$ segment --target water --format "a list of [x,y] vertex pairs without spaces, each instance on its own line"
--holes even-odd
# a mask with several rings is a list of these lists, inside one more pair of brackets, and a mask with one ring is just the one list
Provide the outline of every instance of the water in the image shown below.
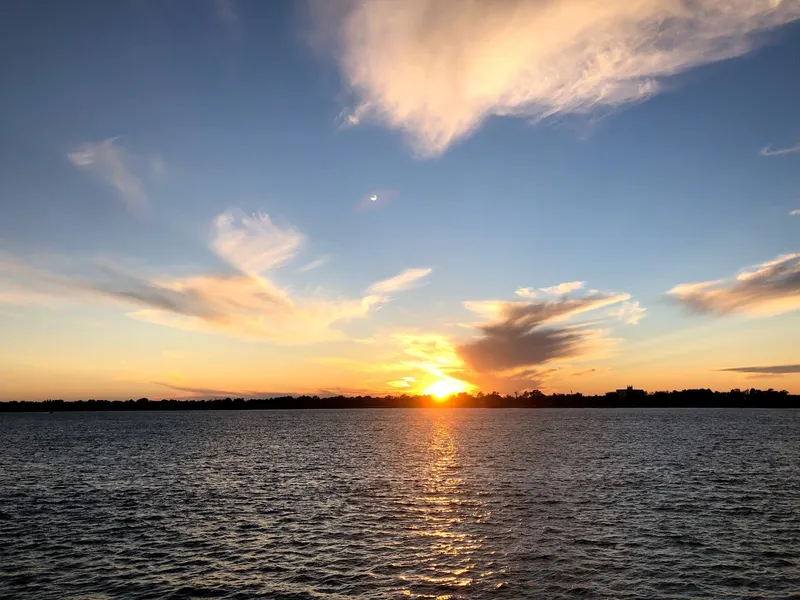
[[743,410],[434,410],[29,414],[0,414],[0,598],[68,599],[219,598],[693,598],[800,598],[800,412]]

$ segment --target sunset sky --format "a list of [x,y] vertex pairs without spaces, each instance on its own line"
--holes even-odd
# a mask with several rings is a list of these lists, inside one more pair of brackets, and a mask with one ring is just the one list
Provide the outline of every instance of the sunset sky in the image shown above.
[[284,2],[234,0],[35,2],[0,2],[0,75],[0,399],[256,396],[287,393],[413,393],[476,390],[602,393],[629,384],[652,391],[695,387],[800,389],[800,0],[492,0],[371,0]]

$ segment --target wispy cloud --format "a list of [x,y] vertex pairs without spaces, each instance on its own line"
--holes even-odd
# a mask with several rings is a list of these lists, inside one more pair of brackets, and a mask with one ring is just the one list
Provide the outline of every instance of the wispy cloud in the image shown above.
[[372,294],[388,294],[408,289],[419,284],[422,279],[426,277],[432,272],[432,268],[412,268],[406,270],[394,277],[374,283],[369,289]]
[[789,147],[779,148],[774,149],[770,146],[766,146],[760,150],[760,155],[767,157],[778,156],[796,153],[800,153],[800,143]]
[[238,270],[230,275],[206,274],[187,277],[152,277],[139,275],[111,265],[81,264],[70,272],[37,267],[23,261],[10,259],[0,260],[0,288],[7,289],[12,284],[20,295],[31,294],[62,298],[105,300],[136,309],[128,313],[130,317],[155,324],[189,330],[214,332],[241,337],[263,339],[286,345],[315,343],[345,338],[340,326],[357,319],[364,318],[390,299],[382,294],[401,291],[429,273],[430,269],[412,269],[368,287],[368,293],[356,298],[331,297],[320,293],[302,296],[277,283],[265,273],[291,260],[303,236],[291,227],[276,227],[267,215],[232,218],[229,212],[215,220],[216,233],[210,247]]
[[328,263],[331,257],[328,255],[324,255],[298,268],[297,271],[302,272],[306,272],[311,271],[320,267]]
[[790,216],[800,216],[800,209],[793,209],[795,210],[791,210],[789,213]]
[[267,214],[246,215],[238,210],[229,210],[215,218],[213,225],[214,229],[211,246],[219,256],[243,273],[254,276],[258,276],[287,262],[295,256],[305,242],[305,236],[291,226],[282,227],[275,225]]
[[789,374],[800,374],[800,364],[796,364],[794,365],[753,366],[719,369],[719,371],[744,373],[751,374],[778,375]]
[[321,397],[342,396],[369,396],[375,394],[375,389],[336,386],[334,387],[320,388],[317,392]]
[[162,386],[176,391],[188,393],[193,398],[222,398],[226,397],[257,398],[266,398],[287,396],[291,394],[284,392],[268,392],[248,390],[246,391],[236,391],[212,388],[196,387],[185,385],[175,384],[159,381],[154,381],[153,384]]
[[188,393],[195,397],[230,397],[240,395],[236,392],[232,392],[229,390],[225,390],[210,388],[205,388],[177,385],[158,381],[154,381],[153,384],[158,385],[177,391]]
[[800,253],[783,255],[750,268],[731,279],[682,284],[674,287],[668,293],[692,311],[697,313],[722,315],[741,313],[762,316],[780,314],[800,309]]
[[528,287],[524,287],[516,290],[514,295],[527,299],[531,299],[535,298],[537,294],[532,288]]
[[541,291],[549,294],[558,295],[562,295],[584,288],[585,282],[581,281],[573,281],[571,282],[566,282],[553,286],[541,288]]
[[356,106],[341,120],[354,124],[372,119],[407,134],[417,153],[427,156],[442,154],[451,143],[470,134],[492,115],[511,116],[534,120],[561,114],[578,113],[640,101],[659,92],[662,79],[697,66],[743,55],[755,46],[754,34],[800,18],[800,4],[794,0],[739,0],[687,2],[683,0],[552,0],[406,0],[402,2],[359,0],[338,3],[315,0],[317,31],[335,38],[334,51],[344,77],[356,99]]
[[149,208],[149,199],[143,190],[141,181],[133,172],[131,164],[133,158],[123,147],[116,143],[118,136],[98,142],[87,142],[78,146],[72,151],[67,154],[68,158],[76,167],[90,171],[102,180],[116,189],[121,199],[129,211],[136,214],[141,214]]
[[578,377],[591,373],[595,372],[598,370],[595,368],[589,368],[591,369],[586,369],[574,372],[572,375],[574,377]]
[[644,317],[647,309],[641,306],[638,301],[624,301],[620,306],[609,311],[609,316],[617,318],[624,321],[629,324],[634,325],[638,324]]

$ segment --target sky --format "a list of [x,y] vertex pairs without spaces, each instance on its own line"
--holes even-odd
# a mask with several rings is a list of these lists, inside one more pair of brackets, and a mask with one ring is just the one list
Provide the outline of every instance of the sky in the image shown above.
[[631,384],[650,391],[691,388],[773,388],[800,391],[800,0],[492,0],[312,0],[295,2],[243,0],[139,0],[63,2],[13,0],[0,3],[0,76],[0,400],[174,398],[287,394],[379,394],[525,391],[601,393]]

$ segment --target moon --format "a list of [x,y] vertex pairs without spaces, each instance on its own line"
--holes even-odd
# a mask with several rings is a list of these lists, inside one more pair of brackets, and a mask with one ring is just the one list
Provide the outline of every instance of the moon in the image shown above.
[[377,201],[378,197],[376,194],[372,194],[370,197],[370,200],[374,202],[375,201]]

